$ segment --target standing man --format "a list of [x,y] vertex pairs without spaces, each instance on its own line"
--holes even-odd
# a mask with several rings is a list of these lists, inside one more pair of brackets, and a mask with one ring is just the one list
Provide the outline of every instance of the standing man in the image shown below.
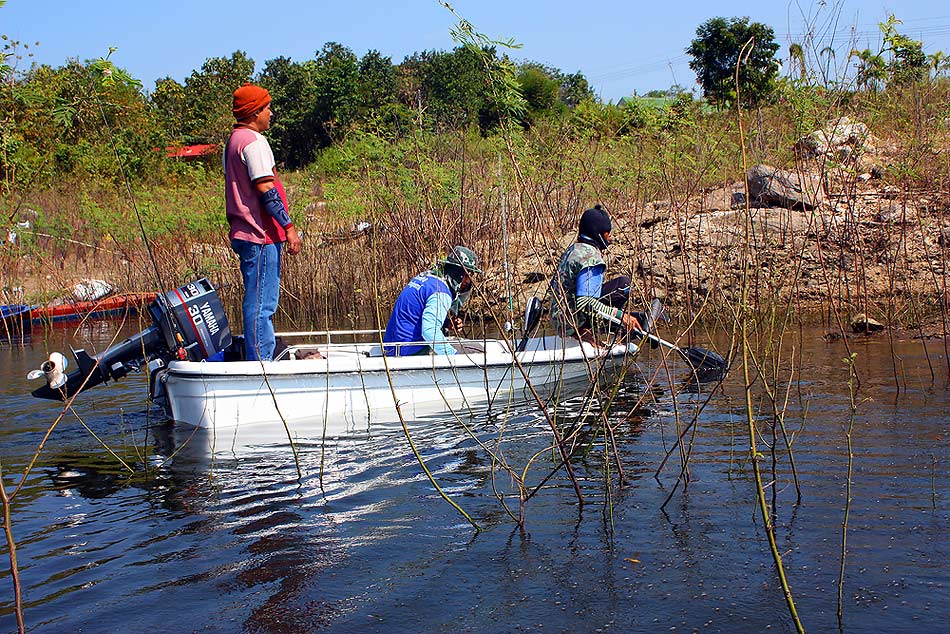
[[551,320],[562,333],[596,345],[600,339],[595,331],[606,332],[613,326],[629,331],[642,329],[636,316],[623,310],[629,297],[630,279],[624,275],[605,282],[606,265],[602,252],[610,246],[612,225],[608,212],[599,204],[583,212],[579,225],[577,240],[564,252],[559,261],[557,272],[550,284],[553,296]]
[[448,343],[442,327],[448,322],[457,329],[461,324],[461,319],[458,315],[459,310],[469,297],[472,286],[471,274],[481,274],[477,257],[471,249],[463,246],[455,246],[446,258],[436,263],[433,269],[421,273],[412,279],[398,296],[383,336],[384,344],[406,343],[411,345],[384,345],[384,355],[389,356],[406,356],[431,352],[438,355],[454,355],[458,351]]
[[229,236],[233,250],[238,254],[245,291],[242,307],[245,344],[245,359],[267,361],[273,358],[276,343],[272,318],[278,306],[280,282],[281,250],[286,241],[288,254],[297,254],[301,249],[301,240],[289,216],[285,192],[277,174],[273,153],[267,141],[261,133],[269,129],[271,116],[270,96],[267,90],[252,84],[244,84],[233,93],[233,112],[236,122],[224,152],[225,196],[227,218],[230,226]]

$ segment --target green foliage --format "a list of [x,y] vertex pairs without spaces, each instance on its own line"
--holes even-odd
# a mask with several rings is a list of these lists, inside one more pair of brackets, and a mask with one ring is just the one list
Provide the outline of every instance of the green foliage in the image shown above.
[[267,135],[276,157],[289,167],[294,168],[305,164],[312,160],[317,141],[320,126],[312,111],[316,88],[315,82],[316,68],[312,60],[299,65],[284,56],[267,61],[257,81],[270,92],[272,99],[272,113],[271,128]]
[[397,143],[421,130],[467,130],[476,125],[486,135],[504,120],[533,126],[542,117],[557,117],[594,95],[582,73],[568,74],[533,63],[517,69],[507,57],[497,55],[496,47],[518,47],[514,42],[488,39],[462,18],[452,32],[461,46],[453,50],[416,53],[397,65],[377,51],[370,51],[360,59],[339,43],[328,42],[311,59],[298,62],[283,56],[267,61],[255,77],[255,62],[242,51],[208,59],[181,82],[168,76],[157,81],[151,93],[144,95],[138,81],[110,60],[112,51],[104,58],[83,63],[73,59],[61,67],[35,66],[22,73],[15,67],[28,47],[5,38],[0,67],[0,172],[8,192],[20,182],[51,183],[64,177],[120,178],[121,173],[112,148],[114,139],[125,175],[136,179],[177,177],[199,167],[165,159],[162,149],[171,144],[224,143],[232,127],[231,92],[245,82],[255,81],[271,91],[274,115],[268,137],[279,163],[292,170],[314,162],[320,150],[345,141],[349,135],[367,133]]
[[673,84],[667,89],[660,89],[652,90],[644,94],[643,97],[648,98],[669,100],[674,98],[683,94],[689,94],[689,91],[677,84]]
[[139,83],[125,71],[115,66],[107,57],[83,63],[74,60],[61,67],[35,66],[25,73],[8,77],[8,82],[0,93],[0,105],[6,114],[2,146],[6,151],[0,158],[0,170],[13,190],[15,184],[29,182],[42,184],[56,178],[57,174],[80,174],[90,177],[113,179],[121,177],[120,164],[115,160],[118,153],[123,171],[132,175],[145,173],[158,159],[152,149],[160,139],[154,113],[143,99]]
[[859,90],[864,90],[877,91],[880,87],[887,77],[887,65],[882,54],[876,53],[869,49],[860,50],[854,49],[851,52],[850,57],[857,60],[857,71],[855,79],[856,85]]
[[582,102],[572,113],[570,121],[572,128],[579,137],[600,138],[635,136],[642,139],[644,135],[655,135],[663,131],[679,131],[694,127],[702,115],[703,104],[693,99],[691,94],[683,92],[670,99],[643,97],[624,98],[618,105],[604,104],[592,101]]
[[580,102],[572,112],[570,120],[571,127],[581,135],[585,136],[589,135],[594,137],[611,136],[621,129],[625,122],[623,113],[618,108],[608,104],[604,104],[591,100]]
[[450,52],[425,52],[406,59],[404,63],[408,71],[405,75],[406,83],[403,89],[407,96],[414,99],[414,104],[442,128],[464,129],[488,119],[491,103],[486,95],[486,78],[480,54],[464,47],[459,47]]
[[325,44],[315,61],[315,84],[313,116],[320,122],[321,146],[328,145],[333,140],[335,133],[340,139],[355,121],[358,107],[359,66],[357,57],[348,48],[333,42]]
[[189,97],[186,93],[185,87],[173,79],[167,77],[156,81],[155,87],[150,97],[151,103],[159,117],[160,123],[170,139],[185,144],[195,142],[194,138],[187,132],[191,127],[191,117]]
[[798,137],[826,125],[829,113],[835,108],[836,94],[822,86],[810,85],[795,81],[779,81],[778,85],[777,98],[776,102],[782,111],[789,113],[790,119],[796,123],[796,133]]
[[876,51],[869,49],[851,51],[850,58],[856,60],[856,85],[859,90],[875,92],[885,86],[889,88],[900,88],[920,81],[927,78],[931,69],[938,72],[943,68],[945,55],[939,51],[928,57],[923,51],[923,42],[903,36],[896,27],[902,23],[893,15],[889,15],[886,21],[878,24],[883,36],[880,49]]
[[370,50],[360,59],[358,71],[358,83],[357,88],[359,117],[362,122],[388,122],[385,114],[387,107],[398,103],[398,77],[397,70],[390,57],[383,57],[377,50]]
[[505,56],[499,58],[495,51],[498,46],[511,50],[522,47],[512,39],[494,40],[479,31],[468,21],[460,17],[448,3],[443,0],[438,1],[458,19],[456,26],[451,29],[452,38],[468,51],[477,57],[483,70],[492,108],[497,111],[501,120],[505,122],[519,120],[524,116],[528,106],[517,82],[515,65]]
[[559,100],[560,86],[556,79],[540,65],[532,64],[527,64],[522,66],[517,77],[519,88],[526,102],[525,114],[532,119],[543,113],[555,112],[561,104]]
[[335,218],[342,220],[357,220],[365,217],[367,206],[365,200],[361,194],[359,181],[345,178],[331,179],[324,183],[324,196]]
[[170,77],[158,80],[151,98],[154,106],[161,118],[162,125],[168,138],[181,143],[222,143],[227,137],[233,124],[232,105],[232,94],[235,89],[251,80],[256,63],[242,51],[235,51],[228,57],[213,57],[206,60],[200,70],[195,70],[186,78],[183,87]]
[[79,201],[79,211],[86,225],[86,230],[89,235],[104,236],[110,236],[115,240],[121,242],[128,241],[133,238],[130,225],[122,222],[122,215],[113,208],[101,205],[98,201],[92,199],[88,193],[84,193]]
[[595,96],[593,91],[584,75],[578,71],[572,74],[559,74],[560,90],[559,95],[561,100],[568,108],[572,108],[584,101],[594,100]]
[[657,108],[655,104],[643,99],[634,98],[625,100],[617,107],[622,117],[620,126],[618,129],[618,134],[629,134],[636,130],[641,130],[646,129],[655,125],[662,111],[662,108]]
[[313,161],[317,151],[345,138],[357,125],[366,124],[371,127],[396,126],[402,117],[396,99],[396,70],[389,59],[374,51],[368,52],[361,61],[347,48],[337,43],[327,43],[313,60],[298,64],[282,57],[267,62],[258,81],[272,93],[274,116],[269,134],[276,155],[291,168],[301,167]]
[[682,130],[694,127],[697,123],[700,107],[698,103],[694,101],[691,94],[686,92],[681,92],[671,99],[664,110],[664,115],[663,126],[669,130]]
[[896,26],[902,22],[890,14],[887,20],[879,25],[884,37],[885,51],[890,52],[891,58],[887,67],[889,78],[889,83],[899,86],[919,81],[927,76],[928,70],[927,56],[922,51],[922,42],[908,38],[897,31]]
[[[780,46],[775,42],[772,28],[760,23],[750,23],[748,18],[729,18],[715,17],[697,27],[696,36],[687,49],[687,53],[693,58],[689,63],[690,67],[696,74],[704,96],[712,102],[722,105],[734,105],[736,98],[736,70],[738,65],[738,87],[743,103],[752,104],[760,103],[770,95],[774,89],[778,70],[775,54]],[[751,42],[751,46],[743,53],[744,47]],[[740,53],[743,57],[740,64]]]

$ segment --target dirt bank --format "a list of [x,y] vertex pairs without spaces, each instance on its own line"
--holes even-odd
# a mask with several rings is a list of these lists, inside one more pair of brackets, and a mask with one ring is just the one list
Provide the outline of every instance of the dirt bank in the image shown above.
[[[734,182],[677,200],[660,200],[630,208],[614,209],[614,243],[607,253],[611,273],[625,272],[634,280],[635,292],[644,298],[658,297],[690,314],[704,306],[713,313],[727,314],[741,304],[745,278],[749,305],[761,311],[783,306],[800,313],[839,313],[846,321],[862,313],[889,326],[943,331],[941,306],[948,306],[947,266],[950,259],[950,196],[946,191],[917,191],[896,185],[888,175],[892,158],[900,149],[880,142],[873,145],[866,134],[861,153],[852,148],[844,162],[829,160],[829,154],[841,159],[841,148],[821,148],[806,155],[792,171],[773,170],[774,192],[762,193],[753,179],[753,167],[746,182]],[[547,278],[563,248],[574,239],[571,233],[555,241],[522,235],[516,249],[524,252],[513,263],[512,279],[517,281],[515,295],[544,294]],[[778,183],[779,177],[791,180],[800,197],[790,199]],[[506,294],[495,275],[493,294],[502,297]]]

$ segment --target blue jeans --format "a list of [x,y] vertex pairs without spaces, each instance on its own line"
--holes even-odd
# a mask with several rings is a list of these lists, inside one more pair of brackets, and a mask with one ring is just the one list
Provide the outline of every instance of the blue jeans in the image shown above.
[[244,284],[245,292],[242,306],[245,350],[245,360],[272,360],[276,344],[272,317],[276,312],[279,300],[281,244],[257,244],[235,239],[231,241],[232,248],[240,258],[240,267]]

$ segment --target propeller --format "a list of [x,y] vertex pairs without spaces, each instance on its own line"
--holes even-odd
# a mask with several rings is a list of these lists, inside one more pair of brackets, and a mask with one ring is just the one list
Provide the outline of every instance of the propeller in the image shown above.
[[50,388],[57,389],[61,387],[66,383],[67,379],[65,372],[68,365],[68,360],[62,353],[54,352],[50,354],[48,359],[41,364],[39,369],[33,370],[28,373],[27,378],[29,380],[45,377]]

